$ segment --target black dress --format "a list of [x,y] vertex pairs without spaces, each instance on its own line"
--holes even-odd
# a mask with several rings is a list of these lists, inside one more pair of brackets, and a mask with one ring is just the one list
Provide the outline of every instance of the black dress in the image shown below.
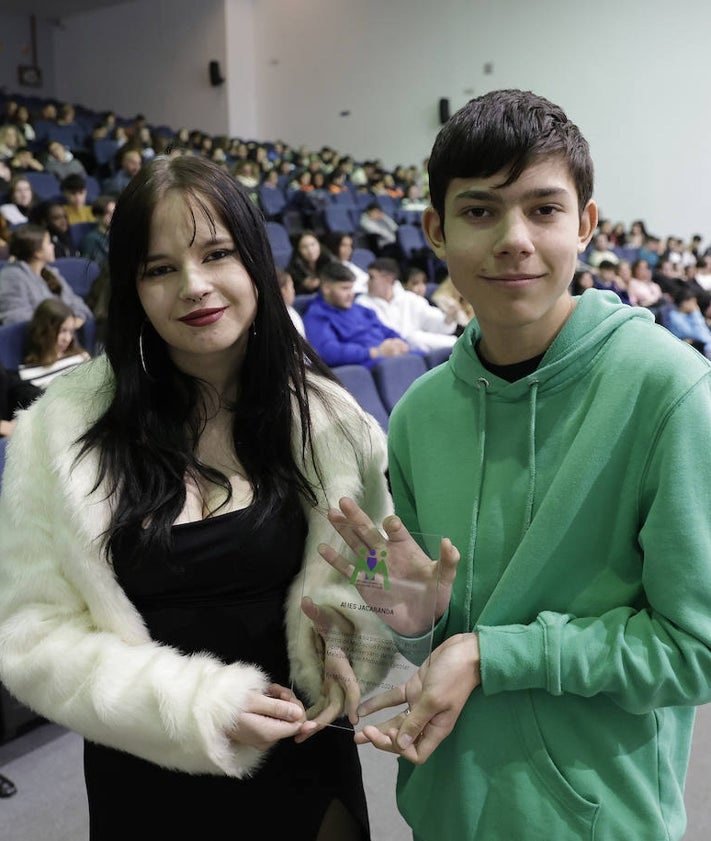
[[[362,826],[362,839],[369,839],[367,810],[358,754],[351,731],[330,727],[298,746],[291,738],[279,742],[253,777],[243,780],[210,775],[194,775],[168,770],[143,759],[85,741],[84,764],[92,841],[132,841],[265,838],[287,838],[291,841],[314,841],[326,809],[335,798],[341,800]],[[209,650],[226,662],[240,660],[260,665],[279,684],[290,686],[283,617],[286,592],[301,563],[307,526],[299,505],[285,505],[280,513],[256,529],[251,508],[173,527],[174,552],[167,562],[136,567],[127,556],[114,559],[118,580],[145,620],[152,638],[189,653]]]

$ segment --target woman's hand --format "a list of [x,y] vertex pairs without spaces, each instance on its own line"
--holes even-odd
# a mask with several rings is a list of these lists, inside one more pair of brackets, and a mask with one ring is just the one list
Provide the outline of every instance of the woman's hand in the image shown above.
[[428,659],[406,683],[366,700],[357,711],[363,716],[391,707],[408,704],[407,710],[377,725],[367,725],[354,736],[357,744],[372,744],[379,749],[397,754],[418,765],[423,763],[452,730],[470,694],[481,682],[478,636],[473,632],[450,637],[433,651]]
[[323,642],[324,658],[324,673],[320,699],[306,711],[308,720],[302,725],[296,741],[300,743],[330,724],[345,713],[351,723],[355,725],[358,721],[357,708],[361,697],[360,688],[349,658],[349,642],[353,639],[354,628],[342,614],[328,606],[319,606],[306,596],[302,601],[302,609],[305,615],[311,619]]
[[264,693],[250,692],[245,705],[234,726],[227,734],[232,741],[262,750],[267,750],[280,740],[293,736],[298,732],[306,718],[304,707],[291,690],[278,684],[271,684]]
[[[418,636],[431,630],[433,618],[437,621],[447,609],[460,555],[448,538],[441,539],[439,561],[433,561],[420,547],[396,515],[389,516],[383,521],[384,537],[365,513],[351,498],[342,498],[339,502],[340,509],[332,509],[328,515],[329,520],[358,558],[356,562],[348,560],[327,544],[320,544],[318,548],[322,557],[355,585],[362,598],[380,618],[399,634],[405,636]],[[381,586],[369,586],[369,582],[378,582]],[[360,565],[364,574],[359,577]]]

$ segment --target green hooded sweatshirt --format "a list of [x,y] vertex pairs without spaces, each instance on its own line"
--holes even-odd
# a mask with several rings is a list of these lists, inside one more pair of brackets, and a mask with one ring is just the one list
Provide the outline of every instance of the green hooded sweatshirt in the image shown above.
[[421,841],[667,841],[681,838],[686,824],[683,795],[695,706],[711,700],[711,468],[711,364],[654,322],[648,310],[623,305],[613,294],[592,289],[577,299],[577,306],[534,373],[510,384],[484,369],[473,347],[480,330],[475,320],[457,342],[449,361],[416,381],[392,412],[389,429],[390,473],[396,509],[410,531],[447,535],[462,552],[449,608],[436,627],[434,645],[459,632],[479,632],[482,684],[471,693],[452,732],[421,767],[400,759],[397,805]]

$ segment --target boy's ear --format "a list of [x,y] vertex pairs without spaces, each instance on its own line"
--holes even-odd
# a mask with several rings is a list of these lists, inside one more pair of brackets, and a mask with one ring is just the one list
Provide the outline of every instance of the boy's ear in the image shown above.
[[443,227],[438,213],[432,206],[428,206],[423,212],[422,219],[422,226],[425,237],[437,257],[443,260],[446,259],[446,251]]
[[597,227],[598,221],[598,209],[594,200],[590,199],[588,202],[581,215],[578,238],[578,252],[581,253],[585,250],[591,239]]

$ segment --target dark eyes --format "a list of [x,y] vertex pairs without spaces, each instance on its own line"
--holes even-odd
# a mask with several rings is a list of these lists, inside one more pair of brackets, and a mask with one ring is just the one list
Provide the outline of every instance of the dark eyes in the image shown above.
[[209,253],[205,258],[204,262],[211,262],[216,260],[220,260],[231,256],[235,254],[235,250],[221,249],[217,250]]
[[153,278],[163,276],[171,271],[171,267],[167,266],[157,266],[143,272],[145,277]]
[[[463,209],[463,215],[472,219],[484,219],[493,218],[496,214],[496,209],[484,207],[471,207]],[[556,215],[560,209],[557,205],[544,205],[536,207],[531,211],[531,215],[548,217]]]
[[[145,271],[143,276],[147,278],[156,278],[164,276],[176,270],[174,264],[159,264]],[[217,249],[208,253],[203,259],[203,263],[207,263],[219,261],[234,256],[237,250],[231,249]]]

